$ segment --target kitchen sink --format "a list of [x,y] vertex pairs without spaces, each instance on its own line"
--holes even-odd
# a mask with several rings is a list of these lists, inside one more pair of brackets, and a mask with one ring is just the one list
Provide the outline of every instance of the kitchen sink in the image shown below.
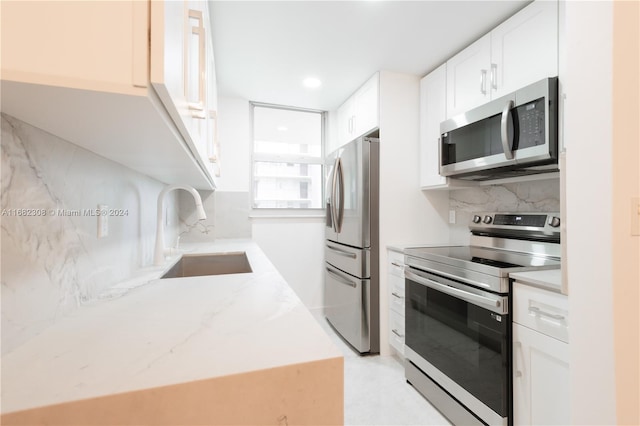
[[207,254],[193,254],[185,255],[160,278],[168,278],[189,277],[200,276],[217,275],[247,273],[251,273],[252,269],[245,252],[225,252],[227,253]]

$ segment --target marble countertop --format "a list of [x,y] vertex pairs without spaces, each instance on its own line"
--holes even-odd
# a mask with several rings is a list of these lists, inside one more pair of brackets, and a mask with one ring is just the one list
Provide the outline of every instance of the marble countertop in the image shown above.
[[246,251],[253,273],[166,279],[157,279],[180,258],[175,255],[165,266],[148,268],[135,278],[112,288],[103,299],[82,307],[56,323],[34,338],[2,357],[2,412],[6,413],[70,401],[152,388],[343,356],[257,245],[249,240],[221,240],[213,243],[185,246],[186,251],[204,253]]
[[556,292],[561,292],[562,284],[562,275],[560,269],[553,269],[549,270],[536,271],[513,273],[509,274],[509,277],[522,283],[544,288]]
[[443,243],[439,244],[429,243],[430,244],[416,242],[418,243],[399,243],[389,244],[385,247],[389,250],[398,252],[403,253],[405,249],[409,248],[422,247],[433,247],[446,246],[451,244]]

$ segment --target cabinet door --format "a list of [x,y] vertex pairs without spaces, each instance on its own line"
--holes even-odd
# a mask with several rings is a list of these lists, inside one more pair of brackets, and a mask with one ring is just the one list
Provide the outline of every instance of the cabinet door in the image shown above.
[[453,57],[446,63],[447,107],[447,119],[487,102],[490,98],[489,86],[490,82],[491,37],[489,33]]
[[338,141],[338,145],[334,148],[336,149],[352,140],[355,132],[354,124],[355,118],[355,101],[354,97],[351,97],[337,109],[337,113],[338,133],[337,131]]
[[96,2],[52,1],[48,2],[14,1],[3,1],[1,26],[2,36],[2,79],[53,86],[93,90],[115,93],[136,94],[134,87],[146,87],[148,83],[148,12],[146,3],[134,1]]
[[189,137],[190,114],[187,108],[187,102],[185,88],[185,19],[186,7],[183,1],[151,1],[151,47],[150,80],[162,103],[184,137]]
[[421,92],[420,103],[420,186],[424,188],[441,186],[446,185],[447,179],[439,174],[439,153],[440,123],[446,119],[446,64],[443,64],[421,80],[420,87]]
[[372,77],[354,94],[355,102],[355,114],[354,133],[353,137],[358,137],[379,126],[378,110],[379,112],[379,77],[377,73]]
[[208,161],[207,154],[209,142],[207,137],[208,111],[207,87],[208,69],[207,54],[208,46],[207,39],[209,35],[206,28],[208,17],[206,10],[206,3],[199,1],[187,1],[186,5],[185,18],[185,89],[188,112],[188,126],[191,138],[202,159]]
[[491,90],[493,99],[507,94],[529,84],[545,78],[558,75],[558,2],[538,0],[525,8],[496,28],[491,33]]
[[513,396],[514,424],[519,425],[570,424],[570,406],[569,345],[565,343],[518,324],[513,323]]

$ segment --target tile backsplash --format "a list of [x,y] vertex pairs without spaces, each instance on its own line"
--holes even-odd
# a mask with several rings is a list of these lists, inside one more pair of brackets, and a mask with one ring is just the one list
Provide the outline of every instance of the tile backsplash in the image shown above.
[[[164,184],[90,152],[9,116],[3,114],[1,124],[2,136],[1,151],[2,193],[1,242],[2,354],[8,352],[82,304],[97,298],[101,292],[152,263],[155,238],[157,197]],[[178,202],[175,192],[167,198],[166,205],[169,218],[166,234],[167,241],[176,239],[178,227]],[[108,237],[97,238],[97,217],[94,212],[100,203],[120,214],[108,216]]]
[[456,223],[450,225],[450,243],[455,244],[468,244],[470,237],[468,226],[474,212],[492,211],[501,212],[560,212],[560,195],[559,179],[551,179],[499,185],[482,186],[450,191],[450,210],[456,210]]

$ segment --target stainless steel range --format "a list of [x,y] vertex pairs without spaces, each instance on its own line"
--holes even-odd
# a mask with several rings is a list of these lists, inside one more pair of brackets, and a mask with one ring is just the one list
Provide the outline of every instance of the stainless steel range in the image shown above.
[[405,374],[407,380],[455,424],[485,424],[512,425],[511,336],[510,287],[509,274],[515,272],[560,268],[560,213],[482,213],[474,216],[469,228],[472,234],[469,246],[448,246],[409,248],[405,250],[406,321]]

